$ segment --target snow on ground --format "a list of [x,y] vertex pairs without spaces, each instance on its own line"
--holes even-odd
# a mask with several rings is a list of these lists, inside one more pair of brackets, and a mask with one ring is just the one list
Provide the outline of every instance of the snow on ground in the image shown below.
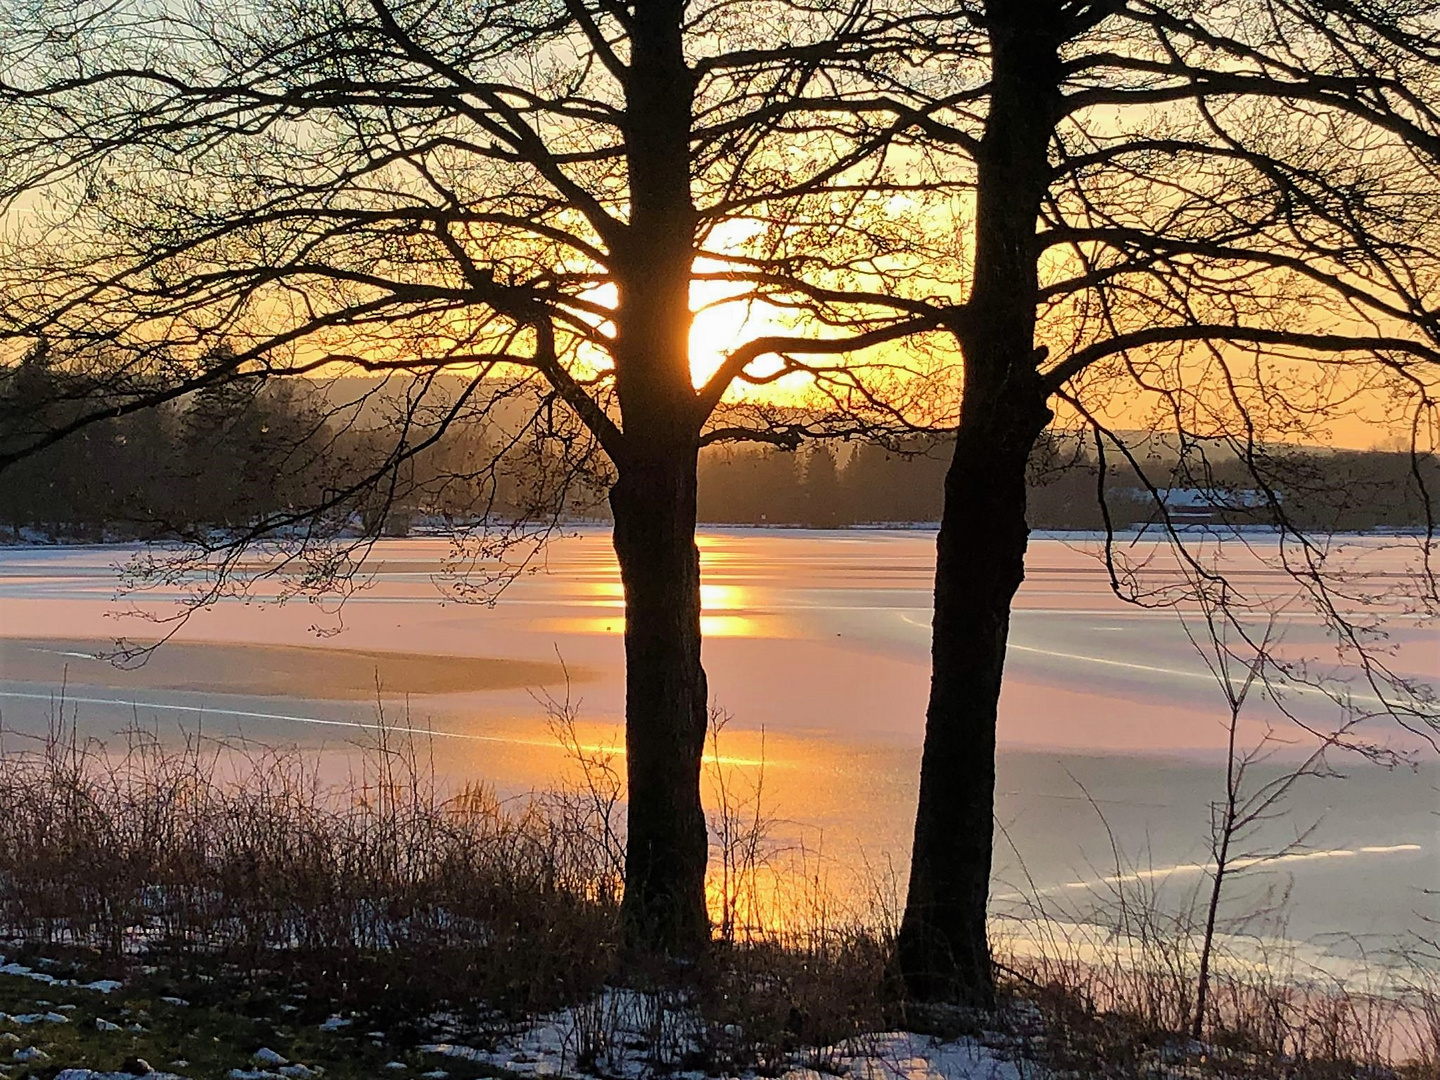
[[[973,1040],[940,1041],[913,1033],[887,1033],[866,1037],[863,1046],[825,1048],[816,1053],[825,1060],[824,1071],[809,1067],[790,1069],[782,1075],[782,1080],[832,1080],[837,1075],[860,1080],[1021,1080],[1018,1067]],[[421,1050],[488,1065],[525,1076],[544,1077],[583,1077],[599,1075],[575,1068],[573,1052],[554,1040],[526,1038],[516,1043],[501,1043],[492,1052],[455,1044],[430,1044]],[[634,1080],[652,1073],[640,1054],[629,1054],[619,1070],[601,1069],[605,1076]],[[678,1080],[702,1080],[711,1074],[698,1070],[670,1073]],[[443,1076],[441,1069],[423,1076]]]
[[[702,1080],[716,1073],[675,1068],[696,1045],[697,1017],[662,1009],[654,999],[627,991],[607,991],[592,1004],[542,1017],[515,1034],[501,1038],[490,1050],[453,1043],[435,1043],[420,1047],[423,1052],[452,1057],[536,1078],[600,1076],[631,1080],[666,1072],[680,1080]],[[798,1051],[796,1058],[805,1063],[784,1073],[783,1080],[821,1080],[840,1075],[861,1080],[1020,1080],[1020,1071],[999,1053],[971,1039],[942,1042],[924,1035],[893,1032],[863,1036],[843,1045]]]
[[105,994],[112,993],[124,984],[115,980],[99,980],[82,984],[70,979],[63,979],[15,962],[6,962],[4,957],[0,955],[0,974],[27,978],[48,985],[89,990]]
[[[825,1063],[824,1071],[809,1067],[790,1069],[781,1080],[831,1080],[838,1075],[863,1080],[1020,1080],[1021,1074],[1015,1065],[973,1040],[940,1041],[913,1033],[888,1033],[870,1036],[854,1048],[832,1047],[815,1052]],[[530,1036],[486,1051],[455,1044],[432,1044],[421,1049],[536,1077],[590,1076],[574,1066],[574,1054],[560,1041],[553,1038],[554,1028],[538,1037]],[[637,1079],[650,1073],[642,1052],[628,1054],[618,1070],[603,1069],[605,1075]],[[699,1071],[675,1071],[678,1080],[700,1080],[710,1074]]]
[[[1015,1064],[998,1056],[995,1051],[972,1040],[940,1042],[929,1037],[907,1033],[892,1033],[870,1037],[862,1055],[842,1056],[835,1071],[860,1080],[1019,1080],[1021,1074]],[[787,1080],[821,1080],[821,1075],[810,1068],[786,1073]]]

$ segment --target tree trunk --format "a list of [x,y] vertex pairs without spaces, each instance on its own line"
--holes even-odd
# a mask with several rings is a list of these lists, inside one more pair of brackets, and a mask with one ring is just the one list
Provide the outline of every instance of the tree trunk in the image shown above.
[[708,838],[700,798],[700,775],[707,720],[707,686],[701,662],[699,554],[695,542],[698,439],[701,426],[689,364],[690,291],[696,222],[690,189],[693,77],[684,56],[685,0],[646,0],[634,4],[629,21],[630,61],[627,67],[625,141],[630,200],[628,224],[611,261],[617,288],[615,374],[624,438],[610,499],[626,604],[626,729],[628,796],[626,883],[622,912],[628,944],[650,953],[693,955],[709,942],[705,889]]
[[1021,583],[1027,541],[1025,475],[1029,451],[1050,418],[1034,345],[1038,291],[1036,224],[1051,175],[1048,152],[1060,106],[1060,6],[1052,0],[994,0],[986,6],[992,57],[989,115],[976,155],[975,255],[973,285],[963,314],[954,326],[964,357],[964,386],[955,454],[947,474],[937,553],[931,683],[908,897],[897,948],[900,970],[912,995],[924,1000],[947,999],[980,1008],[993,1006],[993,983],[985,923],[993,843],[996,725],[1012,598]]
[[628,811],[625,890],[622,910],[626,939],[631,946],[667,954],[694,955],[709,941],[709,926],[704,893],[708,838],[700,797],[700,776],[707,725],[707,686],[701,659],[699,552],[695,542],[696,500],[696,447],[692,444],[658,451],[623,462],[610,496],[614,520],[614,542],[625,592],[626,720]]
[[989,424],[961,431],[945,485],[945,502],[938,539],[932,646],[932,675],[907,904],[899,940],[899,962],[910,994],[921,1000],[950,1000],[986,1009],[994,1003],[986,920],[992,855],[997,717],[1012,600],[1022,581],[1028,530],[1025,520],[1025,473],[1028,450],[1038,432],[1033,408],[1003,441]]

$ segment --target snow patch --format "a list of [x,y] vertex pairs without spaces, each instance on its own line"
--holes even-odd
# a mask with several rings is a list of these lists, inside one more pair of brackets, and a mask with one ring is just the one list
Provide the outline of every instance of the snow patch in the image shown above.
[[0,964],[0,975],[8,975],[27,978],[49,985],[55,985],[61,982],[56,977],[43,972],[38,972],[27,966],[12,962]]
[[[829,1048],[825,1051],[826,1073],[839,1073],[855,1080],[1021,1080],[1021,1073],[1015,1064],[1000,1057],[995,1051],[969,1039],[944,1042],[925,1036],[908,1033],[887,1033],[860,1040],[864,1045],[841,1048]],[[822,1074],[812,1069],[793,1069],[785,1074],[785,1080],[821,1080]]]
[[[661,1029],[675,1059],[699,1048],[704,1021],[689,1012],[664,1010],[657,1002],[632,992],[611,990],[586,1005],[539,1018],[529,1026],[499,1040],[491,1050],[447,1042],[420,1046],[422,1052],[445,1056],[530,1077],[601,1076],[615,1080],[640,1080],[655,1073],[655,1031]],[[857,1080],[1022,1080],[1018,1067],[999,1052],[969,1038],[945,1042],[913,1033],[893,1032],[862,1036],[842,1045],[802,1050],[796,1056],[797,1065],[783,1074],[781,1080],[826,1080],[838,1075]],[[443,1080],[443,1070],[422,1074],[429,1080]],[[699,1078],[704,1074],[676,1073]]]
[[0,962],[0,974],[30,979],[50,986],[88,990],[109,994],[120,988],[123,984],[116,980],[98,980],[84,984],[78,984],[75,980],[58,978],[55,976],[15,962]]

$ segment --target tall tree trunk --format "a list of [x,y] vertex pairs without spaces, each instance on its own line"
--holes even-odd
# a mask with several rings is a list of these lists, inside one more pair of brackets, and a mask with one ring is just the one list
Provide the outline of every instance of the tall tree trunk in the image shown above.
[[1025,519],[1025,473],[1029,447],[1040,429],[1033,406],[1000,428],[991,424],[963,425],[945,482],[945,502],[938,539],[932,646],[932,674],[907,903],[899,941],[899,960],[910,994],[922,1000],[947,999],[986,1009],[994,1003],[986,919],[992,856],[997,713],[1013,598],[1022,581],[1028,530]]
[[696,450],[693,444],[645,455],[623,463],[610,496],[614,519],[614,542],[625,592],[626,704],[626,743],[629,806],[623,915],[627,941],[634,946],[667,953],[693,954],[709,940],[709,926],[704,893],[708,838],[700,797],[700,776],[707,725],[707,684],[701,661],[699,552],[695,542],[696,500]]
[[696,220],[690,190],[690,139],[694,78],[684,59],[683,34],[686,0],[635,0],[630,21],[630,55],[626,78],[626,153],[631,206],[625,236],[611,256],[617,287],[615,374],[624,438],[611,497],[615,546],[626,594],[626,735],[629,808],[623,919],[630,946],[671,955],[697,953],[710,939],[704,889],[708,839],[700,798],[700,774],[707,719],[707,686],[701,662],[699,556],[695,541],[698,438],[701,423],[689,366],[690,292]]
[[1058,49],[1063,15],[1056,0],[992,0],[986,5],[992,64],[989,114],[976,156],[975,277],[963,316],[953,327],[964,354],[964,385],[955,454],[947,474],[937,555],[930,694],[908,897],[898,945],[898,961],[910,993],[922,999],[947,999],[982,1008],[993,1006],[993,983],[985,922],[992,854],[997,713],[1013,596],[1021,584],[1027,541],[1025,475],[1029,449],[1050,419],[1034,346],[1038,285],[1036,225],[1051,175],[1047,153],[1061,105]]

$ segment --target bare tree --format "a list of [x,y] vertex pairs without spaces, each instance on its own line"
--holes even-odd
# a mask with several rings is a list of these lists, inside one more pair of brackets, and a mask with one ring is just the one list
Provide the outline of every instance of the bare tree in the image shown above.
[[[307,504],[268,514],[226,537],[205,567],[215,595],[236,572],[245,543],[275,537],[307,588],[352,570],[409,476],[408,465],[461,426],[485,422],[505,402],[527,401],[522,429],[563,442],[577,470],[596,446],[614,467],[609,497],[625,595],[628,839],[624,917],[633,943],[689,952],[708,940],[700,779],[708,700],[700,649],[699,555],[694,541],[697,450],[711,442],[747,438],[789,447],[826,423],[823,415],[725,399],[734,381],[774,382],[795,355],[828,355],[828,392],[883,404],[843,356],[935,325],[930,309],[874,291],[857,237],[879,235],[860,207],[887,184],[888,107],[869,108],[865,71],[914,47],[913,17],[859,4],[841,6],[665,0],[502,0],[476,5],[397,0],[336,4],[314,0],[200,0],[179,10],[135,0],[103,5],[39,2],[6,5],[0,112],[7,148],[0,175],[8,228],[0,253],[0,332],[15,362],[39,349],[64,358],[66,407],[8,426],[0,469],[103,421],[178,401],[227,383],[364,373],[402,385],[387,438],[375,433],[369,466]],[[769,310],[771,333],[721,343],[715,374],[696,380],[689,347],[696,309]],[[364,503],[361,551],[339,554],[325,542]],[[517,537],[503,523],[490,555]]]
[[[1168,488],[1199,484],[1224,505],[1216,458],[1239,463],[1269,522],[1278,523],[1280,557],[1360,671],[1370,703],[1336,690],[1352,707],[1383,713],[1429,739],[1436,728],[1432,696],[1387,666],[1371,591],[1349,589],[1327,559],[1328,544],[1289,523],[1276,490],[1284,442],[1324,438],[1327,421],[1351,412],[1392,420],[1410,445],[1416,484],[1429,507],[1422,467],[1434,451],[1440,284],[1435,211],[1440,205],[1440,16],[1435,5],[1294,0],[1208,5],[1151,0],[988,0],[937,12],[931,36],[939,52],[896,74],[881,94],[914,144],[915,190],[933,194],[927,225],[958,222],[953,257],[932,269],[961,295],[937,313],[964,356],[959,421],[937,550],[932,675],[908,901],[899,941],[900,963],[913,994],[989,1005],[993,994],[985,917],[991,864],[996,723],[1012,600],[1023,578],[1027,539],[1025,466],[1038,436],[1051,425],[1090,432],[1099,456],[1101,502],[1108,468],[1131,468],[1155,500],[1160,529],[1175,542],[1181,573],[1152,588],[1111,543],[1106,557],[1115,591],[1139,603],[1178,604],[1201,593],[1241,607],[1244,584],[1226,590],[1225,570],[1199,557],[1171,513]],[[1408,603],[1433,616],[1438,595],[1430,568],[1433,528],[1424,531],[1407,581]],[[1151,430],[1166,453],[1148,456],[1126,429]]]
[[[406,462],[499,394],[533,386],[546,424],[558,405],[613,462],[615,542],[626,592],[628,829],[625,916],[633,941],[689,950],[705,939],[705,832],[698,794],[708,695],[700,655],[694,464],[701,445],[736,438],[789,446],[815,431],[848,432],[882,423],[934,428],[937,409],[958,422],[938,545],[931,692],[901,965],[917,996],[992,1000],[985,918],[992,844],[996,718],[1012,599],[1024,576],[1026,460],[1052,422],[1089,430],[1104,474],[1118,456],[1155,495],[1163,529],[1185,550],[1160,478],[1124,433],[1132,425],[1170,432],[1177,471],[1208,478],[1217,446],[1242,461],[1284,530],[1272,440],[1299,437],[1367,393],[1403,416],[1416,465],[1432,449],[1436,323],[1436,10],[1425,0],[1383,8],[1352,0],[1247,0],[1212,8],[1160,0],[968,0],[949,6],[503,0],[463,10],[432,2],[270,0],[253,8],[201,0],[183,16],[123,3],[90,9],[40,1],[10,13],[0,117],[14,150],[0,166],[11,229],[0,262],[0,331],[19,353],[63,346],[76,391],[64,418],[0,449],[0,466],[98,423],[232,380],[327,374],[342,366],[421,381],[420,402],[442,370],[462,377],[425,424],[401,423],[364,489],[391,489]],[[1379,658],[1326,571],[1324,546],[1288,528],[1281,553],[1361,664],[1384,711],[1425,732],[1434,714]],[[696,308],[766,309],[775,332],[739,337],[702,381],[690,369]],[[1110,548],[1115,589],[1153,604],[1220,587],[1222,573],[1191,557],[1183,589],[1148,593]],[[813,379],[821,412],[726,394],[794,377]],[[962,354],[959,404],[931,393],[946,368],[945,334]],[[263,525],[271,532],[347,505],[353,488]],[[1418,602],[1435,605],[1426,532]],[[86,408],[87,385],[105,392],[104,408]]]
[[1227,617],[1204,595],[1198,601],[1204,633],[1185,623],[1185,632],[1213,676],[1227,705],[1224,797],[1211,804],[1209,887],[1205,898],[1196,975],[1194,1014],[1190,1024],[1190,1036],[1198,1042],[1203,1036],[1217,933],[1221,926],[1221,901],[1240,875],[1302,852],[1314,826],[1303,828],[1279,846],[1260,840],[1260,829],[1283,814],[1288,796],[1305,777],[1334,777],[1326,762],[1326,752],[1342,742],[1354,720],[1343,721],[1300,760],[1256,780],[1252,775],[1268,763],[1277,748],[1273,729],[1249,747],[1241,743],[1241,719],[1251,692],[1268,685],[1267,670],[1276,662],[1272,651],[1277,613],[1271,611],[1264,633],[1235,650]]

